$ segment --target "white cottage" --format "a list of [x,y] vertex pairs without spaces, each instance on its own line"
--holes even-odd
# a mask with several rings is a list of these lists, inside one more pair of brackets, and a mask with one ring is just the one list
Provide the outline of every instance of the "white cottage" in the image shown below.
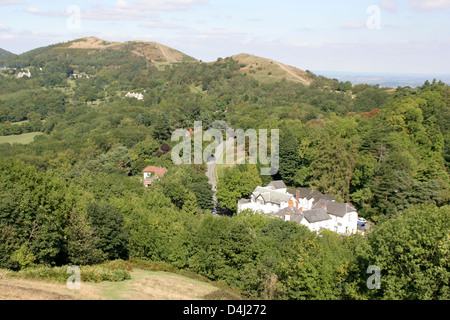
[[262,187],[258,186],[251,194],[249,199],[242,199],[238,201],[238,212],[248,209],[258,212],[266,214],[272,214],[284,208],[288,207],[290,202],[294,203],[295,199],[292,195],[286,192],[280,191],[273,188],[273,186]]

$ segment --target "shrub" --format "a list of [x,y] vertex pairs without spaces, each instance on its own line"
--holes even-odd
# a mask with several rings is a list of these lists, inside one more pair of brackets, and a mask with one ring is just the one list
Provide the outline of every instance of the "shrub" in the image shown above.
[[[116,282],[131,279],[129,272],[131,270],[131,266],[126,261],[120,260],[113,260],[115,261],[106,262],[102,264],[90,266],[80,266],[81,281],[90,282],[98,282],[107,281]],[[33,279],[46,280],[60,282],[66,282],[70,275],[67,271],[68,266],[55,267],[39,266],[28,268],[15,272],[8,273],[8,277],[14,277],[28,279]]]

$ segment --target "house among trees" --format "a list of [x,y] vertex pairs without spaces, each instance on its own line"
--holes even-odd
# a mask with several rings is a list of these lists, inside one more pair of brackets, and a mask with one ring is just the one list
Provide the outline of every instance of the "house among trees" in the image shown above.
[[73,73],[71,76],[76,79],[77,78],[83,78],[83,77],[88,79],[91,77],[88,74],[84,73]]
[[153,182],[158,181],[161,179],[168,170],[165,168],[153,166],[147,166],[143,171],[143,183],[145,187],[146,187],[150,186]]
[[143,100],[144,98],[143,94],[139,93],[132,92],[134,93],[129,92],[124,96],[127,97],[132,98],[136,98],[138,100]]
[[358,213],[352,205],[348,203],[341,203],[335,202],[334,197],[328,194],[323,194],[317,191],[304,188],[298,188],[294,190],[287,190],[285,183],[281,181],[273,181],[265,187],[257,186],[248,199],[240,199],[238,202],[238,212],[249,209],[255,212],[266,214],[281,218],[287,221],[293,221],[306,226],[312,231],[320,232],[325,229],[333,231],[340,234],[353,234],[357,232]]
[[27,72],[20,72],[17,74],[17,78],[21,78],[25,76],[31,78],[31,72],[28,70],[25,71]]

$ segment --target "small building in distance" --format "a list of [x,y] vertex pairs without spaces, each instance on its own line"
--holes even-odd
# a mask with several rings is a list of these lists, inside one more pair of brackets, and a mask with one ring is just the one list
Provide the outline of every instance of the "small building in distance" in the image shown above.
[[31,74],[30,70],[26,70],[26,72],[20,72],[17,74],[17,78],[21,78],[25,76],[29,78],[31,78]]
[[146,187],[150,186],[153,182],[158,181],[161,179],[168,170],[165,168],[153,166],[147,166],[143,171],[143,183],[145,187]]
[[136,98],[138,100],[143,100],[144,98],[143,94],[139,93],[134,93],[136,92],[131,93],[129,92],[124,96],[127,97],[132,98]]

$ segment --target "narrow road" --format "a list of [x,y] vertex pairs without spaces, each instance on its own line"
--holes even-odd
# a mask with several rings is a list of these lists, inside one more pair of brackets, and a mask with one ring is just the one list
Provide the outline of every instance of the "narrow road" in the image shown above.
[[228,149],[229,146],[234,143],[234,138],[231,137],[227,140],[222,142],[216,147],[214,157],[209,157],[206,162],[207,166],[206,176],[208,177],[211,188],[213,192],[213,196],[214,208],[218,207],[217,206],[217,199],[216,194],[217,190],[216,188],[217,184],[216,165],[219,160],[219,163],[224,163],[226,159],[223,159],[224,154],[224,150]]

